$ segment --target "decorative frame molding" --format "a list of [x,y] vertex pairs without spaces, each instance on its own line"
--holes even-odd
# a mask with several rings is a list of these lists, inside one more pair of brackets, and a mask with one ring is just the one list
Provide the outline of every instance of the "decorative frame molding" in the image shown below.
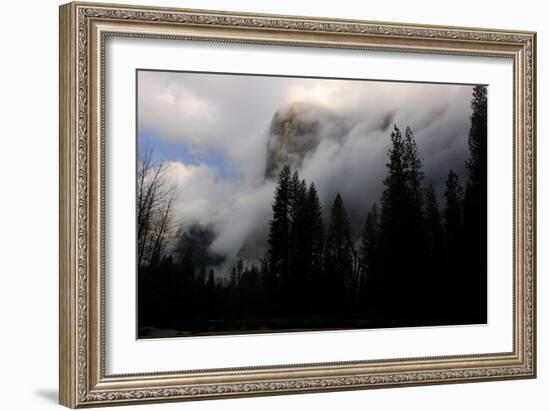
[[[536,210],[536,142],[536,33],[528,32],[324,19],[299,17],[84,3],[69,3],[60,8],[60,403],[69,408],[175,400],[186,400],[242,396],[480,381],[517,378],[534,378],[536,374]],[[103,163],[104,117],[104,43],[108,36],[120,36],[247,43],[255,44],[359,49],[415,53],[487,56],[512,59],[514,63],[514,301],[514,348],[512,352],[477,355],[293,365],[130,375],[106,375],[104,364],[104,167]]]

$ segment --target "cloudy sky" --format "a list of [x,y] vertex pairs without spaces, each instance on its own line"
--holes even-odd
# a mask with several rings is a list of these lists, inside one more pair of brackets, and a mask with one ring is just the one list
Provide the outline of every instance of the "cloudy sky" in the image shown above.
[[[327,79],[291,78],[265,76],[146,71],[139,70],[138,75],[138,147],[152,149],[158,157],[168,162],[170,178],[178,185],[179,193],[175,210],[178,224],[188,225],[196,222],[212,227],[217,235],[210,249],[231,259],[248,243],[262,243],[270,217],[274,183],[266,171],[275,156],[282,153],[282,158],[289,158],[286,150],[300,150],[297,166],[302,178],[316,183],[321,199],[326,209],[338,191],[342,194],[352,220],[359,226],[373,202],[379,202],[389,146],[389,136],[395,123],[403,132],[407,125],[413,130],[423,162],[427,182],[432,182],[441,196],[446,175],[451,168],[465,181],[464,164],[468,156],[467,139],[470,124],[472,86]],[[280,141],[286,119],[295,125],[296,133],[286,137],[308,143],[300,145]],[[280,122],[277,135],[274,117]]]

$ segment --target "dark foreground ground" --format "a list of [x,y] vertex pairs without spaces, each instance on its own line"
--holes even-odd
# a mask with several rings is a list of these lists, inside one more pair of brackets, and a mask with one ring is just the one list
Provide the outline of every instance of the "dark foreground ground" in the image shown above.
[[221,319],[198,320],[192,321],[184,328],[180,329],[167,327],[163,328],[146,325],[138,327],[138,339],[145,339],[196,336],[238,335],[272,333],[349,330],[387,328],[433,326],[467,325],[487,323],[482,318],[478,319],[448,320],[436,319],[419,321],[413,319],[397,321],[356,319],[321,316],[311,316],[295,318],[269,318],[245,320],[238,321]]

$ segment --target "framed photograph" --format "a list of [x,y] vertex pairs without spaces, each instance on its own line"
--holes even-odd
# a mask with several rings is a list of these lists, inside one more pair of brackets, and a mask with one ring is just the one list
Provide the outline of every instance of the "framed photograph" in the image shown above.
[[75,407],[479,381],[536,377],[535,239],[536,33],[511,31],[84,3],[72,3],[60,6],[60,404]]

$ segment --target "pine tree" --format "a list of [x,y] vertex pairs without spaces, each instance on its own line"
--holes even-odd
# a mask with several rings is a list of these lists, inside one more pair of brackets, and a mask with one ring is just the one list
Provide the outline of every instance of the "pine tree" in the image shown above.
[[386,165],[388,173],[384,180],[384,190],[382,194],[382,205],[380,218],[381,232],[382,236],[381,240],[386,252],[390,252],[390,248],[400,245],[405,238],[402,231],[409,226],[412,200],[409,185],[409,179],[410,173],[407,163],[406,146],[403,140],[401,132],[395,125],[390,137],[391,141],[391,146],[388,152],[389,161]]
[[309,240],[310,248],[310,266],[309,270],[310,280],[314,282],[314,277],[319,275],[322,269],[322,264],[324,244],[324,232],[323,213],[322,208],[314,183],[311,183],[307,195],[306,204]]
[[[406,215],[407,223],[406,229],[407,233],[408,264],[411,271],[416,273],[416,278],[407,278],[409,285],[410,291],[417,294],[417,298],[423,294],[428,286],[427,282],[427,278],[423,273],[426,269],[426,265],[428,264],[427,235],[423,214],[423,210],[425,205],[425,194],[422,185],[424,177],[423,167],[413,133],[409,127],[405,127],[404,150],[403,159],[405,178],[409,196],[409,206],[401,212]],[[419,304],[418,309],[422,309]]]
[[268,257],[264,256],[265,257],[260,258],[259,265],[260,263],[259,274],[259,281],[258,294],[260,297],[259,302],[259,315],[273,315],[273,307],[272,302],[270,299],[272,293],[271,288],[272,283],[271,282],[272,277],[270,271]]
[[384,190],[382,194],[379,224],[379,274],[376,286],[378,291],[371,302],[371,306],[382,307],[393,321],[401,321],[419,315],[422,308],[418,303],[423,285],[423,273],[425,269],[427,257],[426,242],[426,232],[422,212],[424,201],[422,182],[424,178],[421,161],[412,131],[407,126],[404,139],[398,127],[394,125],[394,129],[390,136],[391,144],[388,154],[389,161],[386,165],[388,173],[384,181]]
[[305,180],[301,180],[297,171],[295,171],[292,177],[290,187],[291,196],[290,215],[289,264],[289,276],[285,279],[282,286],[284,295],[287,300],[286,305],[289,311],[298,312],[303,311],[303,295],[306,291],[307,272],[307,263],[309,250],[308,237],[308,226],[306,204],[307,189]]
[[279,174],[275,191],[275,197],[272,206],[273,216],[270,222],[270,228],[268,241],[269,247],[268,253],[271,291],[274,292],[280,287],[280,283],[289,276],[289,247],[291,220],[290,219],[290,208],[292,199],[291,184],[291,171],[289,166],[285,165]]
[[379,277],[378,264],[379,254],[379,236],[380,228],[378,207],[374,203],[368,214],[361,235],[361,243],[359,252],[361,276],[360,283],[360,288],[358,292],[360,304],[363,308],[368,305],[370,299],[373,298],[379,286]]
[[387,227],[397,220],[393,217],[398,217],[398,211],[405,208],[408,202],[407,193],[407,184],[405,166],[403,159],[405,150],[401,132],[395,125],[391,135],[391,147],[388,153],[389,161],[386,165],[388,173],[384,180],[384,190],[382,196],[382,224]]
[[206,283],[206,288],[211,292],[213,292],[215,288],[215,278],[213,269],[210,269],[208,275],[208,277]]
[[462,229],[462,210],[463,192],[457,174],[450,170],[446,182],[446,189],[445,194],[446,202],[446,206],[444,210],[445,230],[448,246],[452,248],[452,247],[461,243]]
[[202,264],[197,274],[195,281],[197,286],[200,287],[204,286],[206,281],[207,275],[206,267],[203,265]]
[[368,213],[362,233],[360,253],[362,272],[366,280],[374,276],[376,271],[377,247],[379,232],[379,215],[377,206],[374,203],[371,209]]
[[242,258],[239,258],[239,259],[236,266],[236,279],[238,284],[241,280],[244,274],[245,269],[244,268],[244,264]]
[[440,258],[443,239],[443,232],[441,218],[438,201],[435,192],[433,185],[429,184],[426,190],[425,222],[428,235],[428,252],[430,260],[436,260]]
[[486,170],[487,148],[487,90],[485,86],[474,86],[471,103],[472,113],[468,142],[470,157],[466,163],[468,175],[464,198],[464,231],[466,247],[465,251],[468,255],[468,265],[465,270],[469,274],[470,290],[469,296],[472,302],[469,306],[471,321],[486,322],[487,286],[487,257],[486,253],[487,237],[487,183]]
[[304,244],[305,273],[306,287],[303,298],[309,300],[304,309],[310,312],[313,311],[319,311],[319,307],[324,303],[324,290],[328,289],[327,282],[323,270],[323,259],[325,236],[325,232],[323,220],[323,213],[321,205],[314,183],[311,183],[307,192],[305,207],[305,219],[304,226],[306,234]]
[[381,200],[381,208],[379,222],[379,262],[380,274],[376,280],[377,293],[369,301],[369,305],[385,312],[385,315],[393,320],[397,320],[407,313],[410,307],[405,308],[410,291],[409,283],[412,282],[406,273],[410,268],[408,262],[412,256],[409,249],[409,220],[411,199],[407,184],[407,175],[404,160],[405,147],[400,130],[395,126],[390,136],[391,144],[388,154],[389,161],[386,165],[388,172],[384,180],[384,189]]
[[449,302],[449,295],[444,292],[447,287],[449,273],[445,272],[444,261],[445,257],[444,252],[444,239],[442,223],[437,197],[433,185],[429,184],[425,193],[425,211],[424,215],[427,238],[427,255],[426,272],[424,277],[423,286],[424,291],[422,297],[426,314],[430,313],[429,316],[436,321],[442,319],[441,313],[441,309],[434,309],[434,307],[443,307]]
[[423,204],[422,191],[422,182],[424,179],[424,173],[422,167],[422,162],[419,155],[415,139],[413,133],[409,127],[406,127],[403,145],[404,145],[403,159],[405,178],[415,206],[420,210]]
[[347,298],[353,273],[353,253],[351,235],[351,230],[348,219],[346,210],[341,195],[337,194],[331,209],[330,221],[325,249],[325,268],[327,272],[328,281],[331,287],[335,305],[335,312],[341,312],[347,309],[348,302]]
[[290,211],[289,209],[290,215],[291,223],[299,223],[299,220],[303,211],[306,195],[306,185],[305,180],[300,181],[299,175],[297,171],[294,171],[290,183]]
[[232,288],[236,288],[238,284],[238,279],[237,281],[238,276],[237,275],[237,271],[235,266],[233,266],[231,270],[230,277],[230,284]]
[[[449,300],[457,300],[465,297],[469,286],[464,270],[464,263],[465,259],[464,250],[464,240],[462,208],[463,198],[463,192],[457,175],[451,170],[448,175],[445,193],[446,205],[443,213],[444,217],[445,251],[445,265],[446,263],[444,290],[440,291],[447,296]],[[447,308],[448,313],[447,320],[452,320],[453,317],[458,318],[462,318],[464,314],[459,312],[448,303]]]
[[472,95],[473,97],[471,102],[472,114],[470,118],[471,124],[468,140],[468,144],[470,152],[470,157],[466,164],[468,171],[469,180],[470,184],[481,184],[485,176],[485,164],[487,152],[487,90],[485,86],[475,86]]

